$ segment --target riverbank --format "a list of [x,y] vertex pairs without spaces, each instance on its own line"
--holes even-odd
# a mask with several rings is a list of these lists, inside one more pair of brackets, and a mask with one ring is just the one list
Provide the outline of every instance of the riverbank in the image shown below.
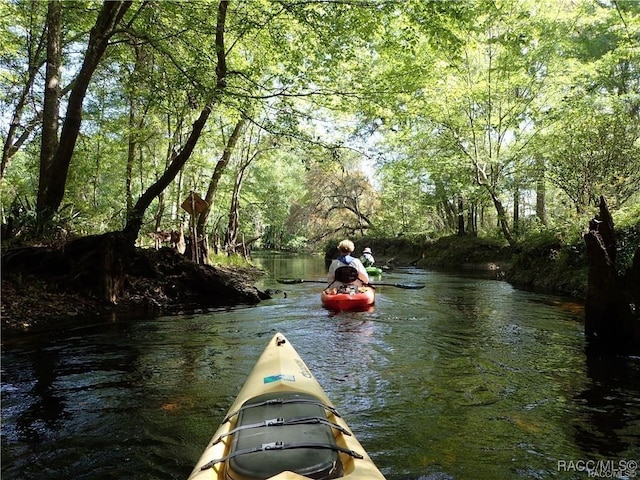
[[[136,249],[127,274],[123,294],[114,302],[106,301],[100,294],[97,271],[92,270],[90,275],[80,278],[61,267],[59,262],[53,262],[56,266],[48,265],[46,260],[40,259],[32,266],[26,266],[24,260],[15,264],[7,262],[3,251],[1,314],[1,332],[30,332],[51,327],[54,322],[85,316],[108,315],[168,315],[245,304],[252,305],[270,297],[255,287],[256,280],[265,273],[256,268],[197,265],[170,248],[158,249]],[[55,256],[52,252],[37,253],[36,249],[29,256],[44,255],[48,257]]]
[[[136,249],[136,257],[128,274],[124,294],[114,303],[103,300],[94,288],[88,288],[91,280],[78,281],[71,275],[52,269],[26,271],[22,268],[6,268],[3,257],[1,311],[2,332],[27,332],[49,327],[52,323],[61,319],[95,315],[167,315],[244,304],[255,304],[268,297],[268,293],[258,291],[254,283],[265,273],[253,267],[198,266],[170,248],[156,249]],[[366,245],[373,249],[378,265],[386,267],[413,265],[423,268],[472,273],[507,281],[519,288],[584,299],[586,288],[586,262],[582,260],[580,252],[565,251],[551,246],[529,251],[516,251],[502,243],[472,236],[452,236],[441,238],[433,242],[406,238],[357,240],[356,245],[360,251]],[[327,257],[335,254],[335,246],[332,242],[327,248]]]
[[[482,238],[471,235],[463,236],[454,235],[440,238],[434,241],[428,239],[401,237],[387,239],[365,238],[356,242],[356,254],[366,246],[372,248],[378,266],[390,268],[403,265],[414,265],[422,268],[473,273],[506,281],[519,288],[570,297],[582,300],[586,297],[587,285],[587,263],[584,248],[562,246],[557,242],[550,242],[529,248],[512,248],[505,242]],[[327,256],[333,255],[336,246],[330,242],[327,246]]]

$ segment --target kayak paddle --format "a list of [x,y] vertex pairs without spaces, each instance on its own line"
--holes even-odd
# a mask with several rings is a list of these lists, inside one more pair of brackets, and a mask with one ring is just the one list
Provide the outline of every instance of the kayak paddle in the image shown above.
[[[374,287],[379,286],[390,286],[398,288],[407,289],[421,289],[425,287],[425,285],[419,284],[400,284],[376,282],[368,284]],[[315,280],[293,279],[276,279],[277,283],[288,284],[311,283],[319,283],[328,284],[328,282],[323,280]]]

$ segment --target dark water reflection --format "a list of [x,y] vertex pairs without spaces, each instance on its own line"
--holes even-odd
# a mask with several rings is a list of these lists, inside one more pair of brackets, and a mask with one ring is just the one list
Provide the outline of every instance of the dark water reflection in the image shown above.
[[[502,282],[413,269],[386,274],[383,280],[391,283],[422,282],[428,286],[420,291],[379,286],[375,309],[369,313],[330,313],[319,307],[319,284],[280,285],[269,279],[261,287],[285,289],[289,293],[255,307],[224,310],[204,314],[123,321],[90,319],[26,338],[2,338],[2,479],[114,478],[185,479],[272,334],[281,330],[293,343],[388,479],[513,479],[588,478],[588,472],[563,467],[570,462],[640,460],[640,359],[586,358],[580,306],[555,297],[519,291]],[[258,258],[277,277],[324,279],[325,269],[322,257],[287,258]]]

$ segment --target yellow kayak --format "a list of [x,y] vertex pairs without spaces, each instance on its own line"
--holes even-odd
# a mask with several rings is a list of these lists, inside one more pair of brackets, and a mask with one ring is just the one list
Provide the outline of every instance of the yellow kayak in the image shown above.
[[358,480],[385,480],[383,476],[353,434],[308,368],[285,336],[278,332],[270,341],[192,472],[189,479],[205,480],[294,480],[309,479],[324,480],[340,478]]

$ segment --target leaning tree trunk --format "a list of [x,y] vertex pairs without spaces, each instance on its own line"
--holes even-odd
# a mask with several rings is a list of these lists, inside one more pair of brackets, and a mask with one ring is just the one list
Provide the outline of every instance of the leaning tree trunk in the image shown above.
[[638,307],[640,303],[640,247],[636,250],[632,268],[623,276],[619,275],[616,268],[616,244],[614,223],[607,206],[605,199],[601,196],[599,216],[590,222],[588,233],[584,235],[586,246],[588,266],[588,284],[585,308],[585,332],[592,345],[600,349],[618,352],[634,351],[640,349],[640,314]]
[[216,41],[217,63],[216,70],[217,80],[212,99],[204,108],[195,122],[183,149],[175,156],[162,176],[144,192],[131,211],[127,213],[127,221],[122,233],[134,244],[141,229],[145,212],[153,200],[164,191],[177,175],[190,157],[200,137],[214,106],[219,100],[226,85],[227,68],[226,63],[226,52],[224,42],[224,32],[228,0],[221,0],[219,4],[216,32]]
[[199,214],[197,219],[196,234],[197,238],[203,238],[203,247],[200,253],[200,259],[204,265],[208,262],[208,256],[209,250],[207,238],[205,230],[205,226],[210,213],[214,198],[220,179],[226,168],[236,145],[241,132],[246,122],[246,118],[241,118],[236,125],[229,139],[221,157],[218,161],[214,169],[205,198],[207,207]]
[[497,213],[499,224],[505,238],[512,247],[515,246],[516,243],[510,228],[509,225],[506,211],[502,202],[495,193],[491,192],[490,193],[495,208]]

